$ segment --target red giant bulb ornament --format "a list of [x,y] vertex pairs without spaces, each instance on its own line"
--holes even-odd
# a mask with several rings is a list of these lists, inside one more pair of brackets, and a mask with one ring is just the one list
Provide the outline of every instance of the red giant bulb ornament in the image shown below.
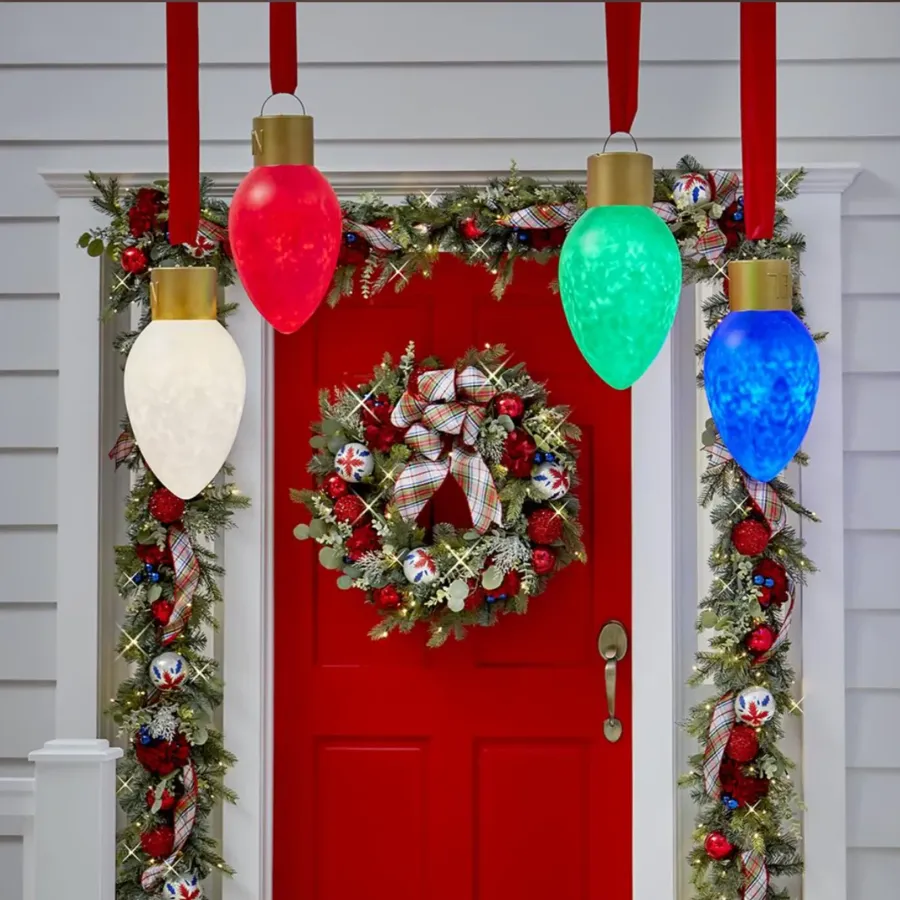
[[313,164],[313,119],[305,115],[286,116],[277,115],[255,117],[253,124],[254,169],[245,177],[235,192],[229,214],[229,240],[237,270],[249,297],[264,318],[279,332],[289,334],[301,328],[312,315],[325,297],[336,269],[342,236],[342,215],[338,200],[329,183]]

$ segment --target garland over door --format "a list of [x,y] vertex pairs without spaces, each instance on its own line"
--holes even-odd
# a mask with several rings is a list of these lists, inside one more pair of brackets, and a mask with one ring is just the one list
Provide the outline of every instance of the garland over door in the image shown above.
[[[399,295],[388,289],[372,300],[344,297],[336,310],[322,309],[300,333],[276,340],[275,517],[275,900],[626,900],[631,894],[631,728],[629,655],[617,666],[616,709],[625,731],[615,744],[603,736],[607,709],[605,664],[598,651],[598,633],[612,619],[630,625],[630,395],[605,388],[584,362],[569,335],[548,267],[520,263],[512,286],[500,303],[490,297],[490,275],[447,258],[439,263],[432,279],[416,278]],[[412,338],[421,357],[433,352],[449,365],[470,346],[503,342],[534,377],[547,383],[553,402],[572,405],[572,420],[584,430],[579,472],[588,565],[574,564],[554,577],[547,593],[532,600],[527,616],[505,615],[495,628],[471,628],[465,640],[426,649],[424,630],[373,643],[366,634],[378,617],[359,592],[336,589],[335,574],[319,568],[313,542],[297,543],[291,533],[304,511],[289,501],[288,488],[308,486],[309,422],[317,418],[318,389],[364,381],[386,349],[397,359]],[[452,516],[460,497],[442,488],[437,518]]]

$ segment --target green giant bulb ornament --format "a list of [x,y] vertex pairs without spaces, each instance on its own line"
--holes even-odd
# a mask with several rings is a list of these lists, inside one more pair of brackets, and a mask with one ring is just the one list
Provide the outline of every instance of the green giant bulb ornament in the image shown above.
[[615,389],[628,389],[643,375],[658,354],[674,322],[682,283],[680,250],[668,226],[653,212],[653,162],[645,153],[602,153],[588,158],[587,210],[571,229],[562,248],[559,266],[559,284],[565,316],[581,353],[601,379]]

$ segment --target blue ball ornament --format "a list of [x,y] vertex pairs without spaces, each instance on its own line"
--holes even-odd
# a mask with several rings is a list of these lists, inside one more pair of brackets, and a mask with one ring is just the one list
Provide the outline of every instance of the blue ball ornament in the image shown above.
[[816,346],[807,328],[790,309],[791,295],[790,266],[787,260],[756,260],[729,263],[731,312],[718,324],[709,341],[704,358],[704,386],[712,415],[722,440],[740,467],[752,478],[766,483],[779,475],[791,461],[806,434],[814,411],[819,383],[819,362]]
[[152,742],[152,737],[149,726],[145,725],[142,725],[139,730],[138,736],[141,744],[146,746]]
[[734,799],[731,795],[727,794],[723,794],[721,799],[723,804],[727,809],[732,810],[737,809],[739,805],[738,801]]
[[158,572],[152,572],[149,576],[150,580],[155,583],[159,581],[160,580],[160,576]]

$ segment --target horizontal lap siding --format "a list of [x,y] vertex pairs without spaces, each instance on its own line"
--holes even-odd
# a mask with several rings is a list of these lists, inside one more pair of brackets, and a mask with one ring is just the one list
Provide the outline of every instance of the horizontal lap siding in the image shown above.
[[[52,734],[56,483],[57,199],[40,176],[40,171],[162,172],[166,169],[163,4],[1,3],[0,13],[0,410],[0,572],[0,628],[14,626],[21,643],[0,646],[8,668],[0,672],[0,721],[17,726],[0,729],[0,761],[9,766]],[[900,243],[900,108],[893,101],[900,78],[900,3],[779,3],[779,158],[783,165],[859,162],[864,171],[844,197],[844,316],[848,717],[850,900],[876,900],[900,879],[900,827],[885,821],[900,800],[900,669],[891,662],[900,623],[900,353],[900,295],[893,263]],[[579,169],[605,136],[606,74],[602,4],[570,3],[305,3],[299,6],[300,94],[317,119],[317,162],[327,171],[503,170],[513,158],[525,169]],[[686,151],[715,166],[740,165],[737,3],[646,4],[643,17],[641,103],[634,132],[659,165],[670,166]],[[247,128],[267,90],[267,22],[263,4],[201,4],[202,164],[206,171],[242,171],[249,163]],[[17,848],[0,844],[0,877]],[[683,37],[699,27],[709,39],[701,46]],[[815,297],[808,300],[815,325]]]

